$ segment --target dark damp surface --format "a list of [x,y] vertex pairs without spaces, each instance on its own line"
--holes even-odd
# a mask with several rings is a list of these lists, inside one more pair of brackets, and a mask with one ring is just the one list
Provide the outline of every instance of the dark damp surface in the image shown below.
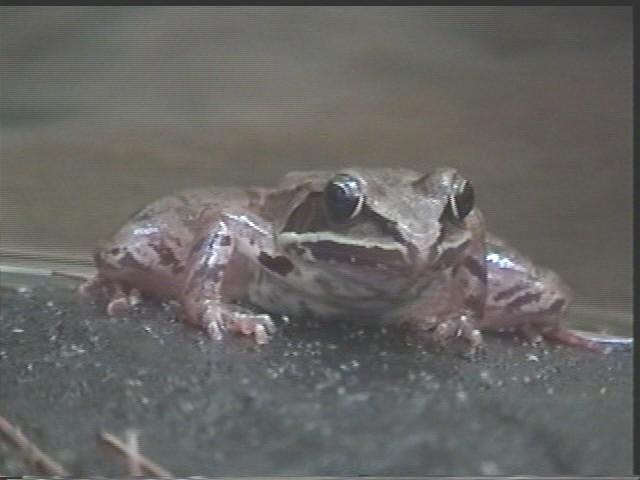
[[[0,413],[76,476],[122,476],[127,472],[124,459],[99,442],[97,434],[104,429],[122,438],[127,427],[140,430],[141,451],[176,475],[425,475],[531,474],[536,475],[629,475],[632,467],[632,353],[620,352],[605,356],[560,348],[526,346],[507,338],[488,337],[486,355],[472,360],[449,353],[432,353],[418,337],[396,329],[346,324],[280,322],[271,343],[257,348],[249,339],[232,336],[219,343],[175,321],[175,312],[171,307],[145,301],[125,317],[110,319],[104,315],[104,304],[79,298],[70,280],[2,274],[0,325]],[[0,472],[5,474],[35,473],[13,446],[0,441]]]

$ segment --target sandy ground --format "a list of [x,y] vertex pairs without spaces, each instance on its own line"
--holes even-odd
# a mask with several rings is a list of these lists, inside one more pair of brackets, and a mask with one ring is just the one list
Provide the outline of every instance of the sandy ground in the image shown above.
[[[0,414],[21,427],[30,439],[75,475],[124,476],[127,462],[97,440],[101,430],[121,436],[126,429],[138,429],[142,452],[176,475],[479,475],[519,474],[548,475],[629,475],[632,468],[632,353],[618,351],[607,356],[546,346],[524,346],[508,338],[488,338],[486,354],[473,360],[446,353],[429,351],[414,333],[360,326],[281,322],[272,342],[257,348],[247,339],[232,336],[219,343],[174,321],[171,310],[147,302],[126,318],[105,318],[103,304],[79,300],[71,282],[5,276],[0,324]],[[10,445],[0,442],[0,471],[6,474],[35,472]],[[20,292],[7,285],[22,285]]]

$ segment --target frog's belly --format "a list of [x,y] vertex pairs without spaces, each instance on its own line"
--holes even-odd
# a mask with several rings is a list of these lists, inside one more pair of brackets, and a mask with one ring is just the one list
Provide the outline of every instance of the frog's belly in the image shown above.
[[421,297],[418,293],[405,290],[402,294],[394,290],[388,283],[377,287],[356,282],[347,282],[328,277],[301,278],[284,280],[261,271],[254,278],[247,291],[247,299],[253,304],[269,312],[294,316],[310,316],[324,318],[332,318],[347,317],[380,322],[392,322],[402,318]]

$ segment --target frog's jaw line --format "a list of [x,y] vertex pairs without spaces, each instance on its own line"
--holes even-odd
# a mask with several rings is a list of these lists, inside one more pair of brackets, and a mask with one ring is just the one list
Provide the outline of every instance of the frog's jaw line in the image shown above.
[[284,251],[294,253],[305,261],[313,263],[332,263],[344,265],[378,267],[385,264],[405,268],[411,264],[409,248],[398,243],[389,242],[385,243],[360,241],[332,233],[324,233],[285,234],[280,236],[279,240],[280,246]]
[[468,246],[471,239],[469,236],[462,236],[456,241],[451,239],[445,240],[438,244],[436,250],[437,258],[442,258],[448,252],[459,252],[463,250]]
[[303,244],[301,243],[310,244],[317,243],[326,241],[345,246],[350,245],[356,248],[374,248],[392,251],[401,251],[406,257],[406,248],[399,244],[394,242],[383,243],[377,242],[367,242],[362,240],[354,239],[329,232],[295,233],[290,233],[286,232],[279,235],[278,242],[285,248],[290,245]]

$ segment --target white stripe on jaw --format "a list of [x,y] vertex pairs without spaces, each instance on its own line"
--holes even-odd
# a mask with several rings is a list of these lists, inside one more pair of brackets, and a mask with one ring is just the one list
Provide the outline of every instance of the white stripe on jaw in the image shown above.
[[453,242],[449,240],[442,241],[437,247],[438,251],[438,255],[441,255],[445,251],[451,249],[455,249],[469,242],[472,238],[468,235],[461,235],[459,242]]
[[265,236],[269,235],[269,232],[256,223],[250,218],[248,216],[244,215],[225,214],[225,217],[232,221],[237,223],[252,230],[254,230]]
[[329,241],[337,244],[368,248],[378,248],[391,251],[401,251],[403,252],[407,249],[395,242],[384,242],[384,243],[373,241],[369,242],[361,239],[354,239],[329,232],[313,232],[305,233],[285,232],[278,235],[279,243],[285,245],[299,243],[315,243],[323,241]]

